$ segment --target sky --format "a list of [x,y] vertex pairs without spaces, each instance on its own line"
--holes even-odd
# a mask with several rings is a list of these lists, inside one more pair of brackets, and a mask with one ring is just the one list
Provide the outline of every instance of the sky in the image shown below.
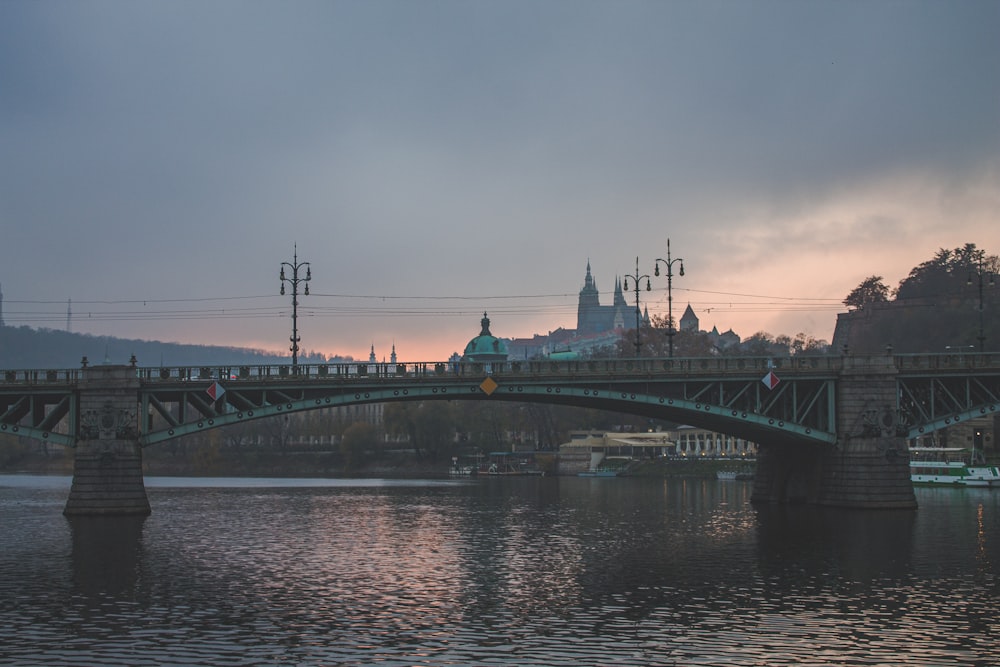
[[279,295],[281,263],[301,263],[297,320],[301,352],[383,359],[394,346],[401,361],[439,361],[463,349],[488,311],[493,335],[514,339],[576,326],[577,299],[589,261],[604,304],[610,304],[616,278],[649,276],[652,290],[638,293],[643,310],[667,315],[667,279],[653,271],[657,259],[675,258],[671,293],[675,318],[690,303],[703,328],[831,338],[843,298],[866,277],[879,274],[891,288],[939,249],[973,243],[993,254],[1000,252],[1000,1],[979,1],[493,0],[237,1],[0,0],[0,277],[4,323],[92,334],[289,352],[292,283]]

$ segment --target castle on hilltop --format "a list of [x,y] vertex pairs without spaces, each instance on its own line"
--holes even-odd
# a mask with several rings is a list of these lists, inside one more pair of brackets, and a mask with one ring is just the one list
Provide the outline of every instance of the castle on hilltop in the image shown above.
[[[531,338],[508,339],[507,346],[511,359],[524,359],[586,353],[596,349],[614,347],[629,328],[635,326],[635,306],[628,304],[625,297],[621,279],[616,277],[611,305],[600,304],[600,293],[588,259],[583,286],[579,293],[576,330],[560,328],[545,335],[536,334]],[[715,327],[708,333],[714,345],[721,348],[739,344],[740,337],[731,330],[720,334]],[[700,323],[689,303],[679,321],[679,330],[700,332]],[[640,326],[650,326],[649,310],[644,310],[640,319]]]
[[588,259],[584,284],[579,294],[576,334],[580,335],[595,334],[625,328],[626,313],[630,313],[630,309],[625,299],[620,278],[616,278],[612,304],[601,306],[599,299],[599,291],[592,275],[590,263]]

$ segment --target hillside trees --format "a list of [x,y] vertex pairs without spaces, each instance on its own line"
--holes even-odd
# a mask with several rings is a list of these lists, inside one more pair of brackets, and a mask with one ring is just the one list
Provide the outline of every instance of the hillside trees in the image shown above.
[[[650,326],[641,326],[639,330],[639,357],[668,357],[670,340],[668,336],[667,316],[655,314],[650,317]],[[709,333],[704,331],[675,330],[673,338],[674,357],[692,357],[711,356],[714,352],[714,347]],[[619,357],[636,357],[636,330],[632,328],[626,332],[618,342],[615,352]]]
[[[159,365],[180,367],[215,366],[233,366],[265,364],[286,364],[290,359],[282,354],[246,348],[185,344],[129,339],[70,332],[62,330],[7,325],[0,327],[0,368],[10,369],[51,368],[78,369],[84,356],[93,364],[100,363],[106,358],[115,364],[126,364],[133,354],[141,367]],[[303,358],[303,363],[326,363],[330,361],[317,353],[307,353]]]
[[[996,276],[1000,260],[970,242],[956,249],[939,249],[932,258],[913,268],[892,294],[893,299],[881,300],[881,276],[869,277],[846,297],[844,304],[855,308],[837,322],[844,343],[855,354],[879,354],[890,348],[899,353],[918,353],[976,349],[981,337],[985,348],[995,350],[1000,339],[1000,299],[996,289],[989,287],[989,278]],[[981,303],[978,283],[981,274],[984,278]]]
[[884,284],[882,276],[873,275],[865,279],[860,285],[850,292],[843,302],[848,308],[862,309],[866,306],[875,303],[883,303],[889,301],[889,288]]
[[984,271],[996,274],[999,262],[997,255],[988,255],[973,243],[968,243],[961,247],[953,249],[939,249],[933,258],[912,269],[909,275],[900,282],[895,294],[896,300],[915,298],[931,298],[950,295],[965,296],[968,292],[968,282],[981,265]]

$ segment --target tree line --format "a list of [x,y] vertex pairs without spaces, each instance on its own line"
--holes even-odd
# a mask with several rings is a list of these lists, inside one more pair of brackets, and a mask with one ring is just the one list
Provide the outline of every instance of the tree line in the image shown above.
[[973,243],[968,243],[961,247],[953,249],[939,249],[933,258],[913,268],[909,274],[899,282],[897,287],[890,289],[881,275],[873,275],[866,278],[846,296],[843,302],[850,309],[863,309],[872,305],[894,301],[901,302],[910,299],[940,299],[950,297],[969,299],[973,285],[978,288],[979,278],[983,277],[987,284],[996,277],[1000,263],[1000,257],[988,254]]
[[846,296],[843,303],[850,310],[838,319],[839,345],[859,354],[873,354],[890,348],[898,353],[984,352],[1000,350],[1000,320],[996,282],[1000,259],[971,243],[952,249],[939,249],[932,258],[918,265],[894,288],[890,288],[881,275],[874,274],[866,278]]

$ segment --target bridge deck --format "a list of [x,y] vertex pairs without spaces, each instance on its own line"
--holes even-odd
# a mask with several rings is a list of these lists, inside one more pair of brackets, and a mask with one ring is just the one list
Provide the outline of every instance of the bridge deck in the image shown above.
[[[136,402],[147,419],[140,427],[142,444],[151,444],[199,430],[283,413],[364,402],[447,399],[514,400],[579,405],[644,414],[753,437],[785,437],[802,442],[830,442],[835,439],[836,381],[846,368],[895,372],[899,386],[898,423],[910,437],[966,419],[995,412],[1000,400],[1000,354],[924,355],[866,357],[804,356],[786,358],[738,357],[505,361],[496,363],[421,362],[392,364],[359,362],[312,365],[265,365],[134,368],[140,387]],[[79,430],[78,403],[86,369],[36,369],[0,371],[0,431],[74,446]],[[761,380],[772,371],[780,382],[769,389]],[[216,399],[205,391],[217,383],[225,392]]]

